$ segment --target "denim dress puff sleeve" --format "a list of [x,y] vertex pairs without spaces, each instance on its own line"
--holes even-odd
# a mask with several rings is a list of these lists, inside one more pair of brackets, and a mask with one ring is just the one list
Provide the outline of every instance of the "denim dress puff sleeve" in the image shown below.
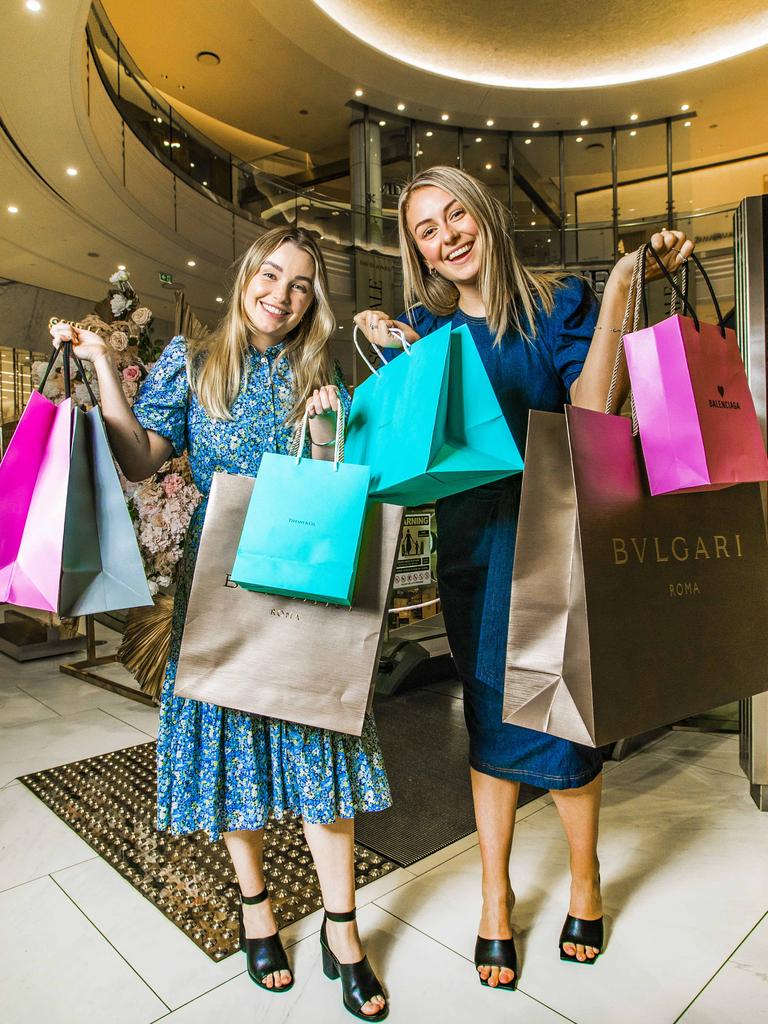
[[187,421],[189,394],[189,386],[186,361],[187,347],[185,339],[177,335],[167,345],[143,382],[132,410],[140,425],[146,429],[150,429],[171,441],[175,456],[180,456],[187,448]]

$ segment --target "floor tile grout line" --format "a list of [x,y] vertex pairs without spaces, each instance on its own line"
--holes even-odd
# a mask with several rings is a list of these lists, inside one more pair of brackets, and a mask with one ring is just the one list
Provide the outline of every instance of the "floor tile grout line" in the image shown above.
[[[26,885],[53,876],[54,872],[46,872],[41,875],[18,882],[13,885],[0,889],[0,896],[13,891]],[[87,863],[93,860],[102,859],[99,854],[94,851],[93,856],[55,869],[55,873],[69,870]]]
[[220,988],[241,977],[247,973],[247,969],[245,967],[242,971],[230,977],[223,980],[210,988],[173,1008],[169,1008],[169,1012],[153,1020],[150,1024],[156,1024],[156,1022],[166,1019],[170,1015],[186,1007],[210,994]]
[[[48,704],[39,697],[25,689],[24,687],[16,683],[16,687],[18,690],[36,701],[59,717],[63,717],[60,712]],[[31,725],[35,723],[27,723]],[[14,728],[11,726],[7,728]]]
[[768,911],[766,911],[746,934],[737,944],[728,956],[687,1005],[673,1023],[676,1024],[683,1019],[686,1014],[709,986],[731,961],[736,953],[760,925],[760,924],[768,919]]
[[[743,777],[743,773],[739,772],[730,772],[723,769],[717,768],[711,766],[685,760],[681,758],[669,757],[660,757],[649,751],[647,755],[655,757],[656,760],[668,762],[671,761],[676,764],[680,764],[690,768],[696,768],[733,778],[739,778]],[[631,757],[628,761],[632,760]]]
[[77,903],[69,893],[63,888],[52,874],[47,875],[57,887],[72,904],[76,909],[123,961],[135,975],[171,1013],[171,1008],[166,1002],[142,976],[130,962]]
[[[463,960],[468,964],[474,967],[474,962],[470,958],[466,957],[434,936],[424,931],[411,922],[405,920],[387,908],[381,907],[377,905],[378,909],[442,948]],[[579,1024],[574,1019],[567,1016],[560,1011],[550,1006],[523,989],[518,985],[517,990],[528,998],[549,1010],[571,1024]]]
[[132,723],[126,721],[111,711],[103,708],[98,708],[111,717],[116,720],[135,729],[148,737],[152,740],[156,742],[158,737],[154,734],[145,732],[144,730],[140,729]]

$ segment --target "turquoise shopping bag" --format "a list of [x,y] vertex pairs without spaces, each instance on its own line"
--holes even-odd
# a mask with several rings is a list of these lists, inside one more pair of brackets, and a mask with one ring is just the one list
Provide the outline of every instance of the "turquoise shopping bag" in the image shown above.
[[340,406],[337,421],[337,436],[333,462],[302,458],[307,426],[305,415],[296,456],[266,453],[262,459],[252,492],[231,574],[232,581],[250,590],[346,606],[351,606],[364,522],[370,477],[369,467],[344,463],[344,414]]
[[455,330],[448,324],[412,345],[404,347],[406,352],[378,369],[371,367],[372,375],[355,389],[346,436],[346,462],[370,466],[371,478],[370,495],[374,500],[413,507],[523,471],[523,461],[508,427],[468,327],[464,325]]

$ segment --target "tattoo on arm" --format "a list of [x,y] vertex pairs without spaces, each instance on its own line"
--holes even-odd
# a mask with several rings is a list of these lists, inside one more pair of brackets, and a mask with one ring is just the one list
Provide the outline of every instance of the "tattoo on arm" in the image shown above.
[[140,436],[136,430],[133,430],[133,435],[135,439],[138,446],[141,446],[142,442]]

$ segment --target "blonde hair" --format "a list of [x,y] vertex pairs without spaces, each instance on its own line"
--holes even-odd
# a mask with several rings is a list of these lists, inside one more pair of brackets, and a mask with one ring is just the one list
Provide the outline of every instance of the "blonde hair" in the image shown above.
[[482,182],[466,172],[449,166],[435,166],[419,173],[405,186],[399,198],[398,213],[399,237],[403,266],[405,304],[410,319],[414,307],[421,303],[432,313],[442,316],[452,314],[458,306],[459,293],[455,285],[439,275],[430,274],[407,223],[408,204],[416,190],[430,186],[441,188],[455,197],[477,224],[482,256],[479,287],[489,326],[495,334],[494,344],[498,345],[506,332],[512,328],[529,341],[533,341],[535,318],[539,301],[547,314],[552,312],[555,291],[565,276],[558,272],[534,272],[527,269],[516,255],[512,238],[512,213]]
[[231,407],[239,394],[247,371],[251,329],[243,303],[247,285],[266,259],[284,243],[291,243],[311,256],[314,262],[313,299],[296,327],[285,339],[285,345],[274,365],[273,370],[281,359],[287,359],[291,370],[295,404],[286,420],[286,424],[294,424],[302,418],[305,402],[315,389],[330,382],[334,371],[329,344],[336,325],[329,299],[327,272],[321,252],[313,237],[302,228],[288,226],[270,229],[254,242],[239,261],[226,313],[217,328],[205,338],[188,340],[187,368],[191,386],[208,415],[218,419],[231,419]]

